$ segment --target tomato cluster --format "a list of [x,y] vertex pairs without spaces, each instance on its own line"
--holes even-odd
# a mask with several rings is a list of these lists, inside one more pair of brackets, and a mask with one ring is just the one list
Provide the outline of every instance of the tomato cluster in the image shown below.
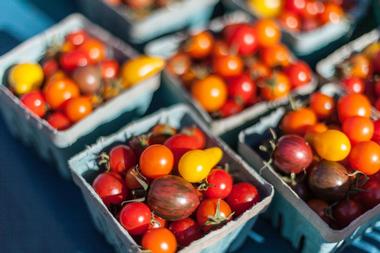
[[205,234],[222,226],[233,218],[238,216],[253,206],[261,199],[256,187],[249,183],[243,182],[234,183],[234,179],[228,171],[228,164],[220,165],[223,153],[219,147],[206,147],[206,137],[200,129],[194,126],[185,127],[179,130],[165,124],[157,124],[149,133],[134,137],[124,144],[117,145],[99,155],[98,164],[104,171],[98,174],[92,183],[93,188],[108,208],[128,232],[142,247],[155,253],[166,252],[175,252],[177,248],[183,247],[200,238]]
[[104,0],[106,3],[112,6],[117,6],[124,5],[127,7],[126,11],[131,14],[133,15],[131,16],[138,18],[142,18],[148,16],[153,11],[157,9],[166,7],[170,4],[177,0]]
[[65,130],[88,115],[101,104],[114,97],[143,79],[149,77],[161,69],[165,63],[160,59],[149,57],[140,57],[127,61],[120,68],[120,63],[115,59],[107,57],[111,49],[98,39],[92,36],[84,30],[77,30],[66,35],[62,44],[50,46],[39,62],[28,62],[16,64],[10,67],[8,78],[8,85],[15,95],[19,97],[24,106],[37,116],[46,119],[51,126],[58,130]]
[[284,179],[294,190],[314,210],[332,227],[340,229],[345,227],[367,210],[372,208],[380,203],[380,120],[371,119],[371,105],[367,98],[360,94],[349,94],[342,96],[337,100],[320,92],[315,92],[310,98],[308,107],[300,107],[287,112],[282,119],[278,130],[282,135],[275,143],[271,140],[272,145],[262,145],[261,150],[273,150],[272,157],[273,165],[280,174],[284,175]]
[[224,118],[240,112],[245,108],[263,100],[270,101],[286,97],[292,89],[308,84],[312,78],[312,72],[306,63],[294,59],[286,46],[280,43],[281,32],[276,23],[270,19],[262,19],[253,24],[245,23],[232,24],[228,25],[218,34],[214,34],[209,31],[201,31],[189,37],[172,57],[167,61],[167,70],[172,74],[178,77],[189,91],[194,99],[212,116],[218,118]]
[[354,93],[365,94],[377,110],[380,110],[380,42],[378,41],[373,43],[368,46],[361,52],[356,53],[352,55],[343,62],[337,66],[337,70],[336,72],[342,86],[343,86],[347,93]]
[[292,32],[305,32],[313,30],[328,23],[340,23],[345,17],[345,12],[353,7],[356,1],[348,0],[278,0],[270,1],[248,0],[248,4],[251,10],[258,16],[275,17],[281,26],[285,29]]

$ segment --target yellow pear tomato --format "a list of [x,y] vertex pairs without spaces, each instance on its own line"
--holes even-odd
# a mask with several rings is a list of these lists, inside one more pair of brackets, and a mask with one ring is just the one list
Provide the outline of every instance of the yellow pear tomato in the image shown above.
[[8,78],[9,85],[14,91],[18,95],[22,95],[28,93],[33,90],[38,88],[42,84],[44,76],[42,68],[39,64],[33,63],[20,63],[22,64],[17,64],[11,68]]

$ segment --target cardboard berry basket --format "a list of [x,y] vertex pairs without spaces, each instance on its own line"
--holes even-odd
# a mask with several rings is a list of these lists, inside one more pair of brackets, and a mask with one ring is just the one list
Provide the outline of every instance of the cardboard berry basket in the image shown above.
[[6,85],[7,79],[7,71],[12,64],[31,61],[36,63],[43,54],[50,43],[62,40],[68,32],[83,28],[92,35],[102,40],[110,49],[107,54],[121,61],[138,55],[133,49],[97,26],[91,23],[80,14],[72,14],[56,25],[23,43],[4,55],[0,57],[0,77],[3,82],[0,86],[0,110],[7,125],[12,134],[33,147],[43,159],[55,162],[61,175],[70,179],[70,174],[67,162],[69,158],[83,148],[99,134],[117,129],[129,119],[144,114],[150,104],[154,92],[159,86],[159,74],[123,92],[118,96],[103,104],[88,116],[66,130],[59,131],[49,125],[46,120],[40,118],[31,113],[9,89]]
[[[185,88],[181,81],[175,76],[165,69],[163,73],[164,85],[169,93],[168,98],[173,100],[176,102],[185,102],[191,105],[200,115],[203,120],[210,126],[214,133],[219,135],[234,129],[245,124],[261,114],[266,112],[271,109],[288,102],[288,97],[283,98],[273,101],[263,101],[246,108],[241,112],[222,119],[213,119],[191,95]],[[181,44],[190,35],[186,33],[177,33],[177,34],[165,37],[152,42],[147,45],[145,50],[148,55],[158,55],[164,57],[168,57],[175,53]],[[239,23],[253,21],[246,13],[237,11],[232,13],[224,15],[223,17],[215,19],[209,24],[208,29],[213,32],[221,31],[227,24]],[[313,76],[312,81],[308,84],[302,87],[296,89],[291,93],[293,96],[310,94],[317,87],[317,82],[315,76]]]
[[217,0],[179,0],[169,4],[169,6],[155,10],[149,15],[140,19],[133,18],[127,11],[127,6],[112,6],[107,4],[105,0],[79,0],[79,4],[81,9],[86,16],[100,24],[119,36],[134,43],[141,43],[170,32],[173,32],[186,27],[194,27],[203,25],[207,23],[212,13]]
[[[347,18],[336,24],[327,24],[307,32],[302,32],[298,33],[289,31],[282,29],[284,42],[299,56],[306,56],[318,50],[343,37],[349,38],[356,24],[365,14],[371,1],[369,0],[359,0],[355,2],[356,6],[347,13]],[[242,10],[257,18],[256,14],[251,11],[247,3],[248,0],[231,0],[229,6]]]
[[[286,107],[280,107],[260,119],[258,123],[240,132],[239,137],[239,152],[242,156],[255,170],[260,171],[262,176],[269,182],[274,185],[276,192],[272,203],[268,209],[267,214],[273,225],[279,227],[282,235],[291,242],[292,246],[304,253],[322,253],[335,252],[350,244],[356,239],[370,230],[380,218],[380,204],[369,210],[356,219],[350,224],[343,229],[339,230],[333,229],[325,222],[307,205],[281,177],[270,165],[264,168],[264,162],[262,158],[255,150],[265,138],[270,136],[268,129],[277,127],[286,111]],[[335,84],[327,84],[321,88],[322,92],[331,96],[338,96],[342,94],[342,90]]]
[[362,51],[364,49],[369,45],[379,40],[380,38],[380,29],[375,29],[370,32],[365,34],[341,47],[325,58],[317,63],[316,68],[317,73],[323,78],[327,80],[336,80],[336,67],[345,60],[350,57],[353,53]]
[[[105,235],[107,239],[115,248],[119,252],[142,252],[138,245],[108,210],[107,208],[91,186],[94,175],[96,175],[99,168],[95,161],[98,155],[101,151],[115,143],[125,142],[132,136],[140,135],[147,132],[158,123],[165,123],[177,128],[185,126],[194,125],[198,126],[205,134],[207,138],[207,146],[219,146],[224,152],[222,163],[228,163],[230,167],[230,171],[235,181],[243,181],[250,182],[258,188],[261,200],[257,204],[237,218],[229,222],[219,229],[211,232],[183,249],[179,252],[225,252],[230,246],[236,249],[244,240],[248,234],[253,221],[257,215],[264,211],[271,201],[273,194],[273,187],[264,180],[222,141],[218,137],[214,137],[208,129],[190,108],[184,105],[175,105],[175,106],[164,109],[131,124],[116,133],[112,135],[101,139],[96,143],[74,157],[69,162],[74,182],[80,187],[97,228]],[[239,234],[242,230],[243,234]]]

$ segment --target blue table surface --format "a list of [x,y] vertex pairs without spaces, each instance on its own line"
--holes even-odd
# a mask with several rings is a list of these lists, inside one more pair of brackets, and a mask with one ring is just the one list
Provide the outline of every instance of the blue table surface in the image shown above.
[[[4,123],[0,120],[0,234],[0,252],[79,252],[83,253],[104,252],[113,252],[112,246],[107,243],[102,235],[96,231],[79,190],[72,182],[63,180],[52,166],[39,159],[34,151],[12,138]],[[55,0],[51,1],[41,0],[1,0],[0,5],[0,54],[4,53],[23,41],[52,25],[70,13],[77,11],[76,3],[72,0]],[[239,252],[293,252],[289,243],[280,237],[278,232],[268,224],[266,220],[259,219],[244,246]],[[151,108],[156,109],[161,104],[157,95]],[[350,247],[344,251],[348,252],[362,252],[357,248]]]

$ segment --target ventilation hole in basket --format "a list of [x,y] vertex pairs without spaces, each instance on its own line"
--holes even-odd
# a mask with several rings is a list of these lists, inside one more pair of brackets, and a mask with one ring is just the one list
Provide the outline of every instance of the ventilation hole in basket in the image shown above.
[[304,247],[305,240],[305,236],[303,235],[302,235],[298,243],[297,250],[297,252],[302,252],[302,251]]

